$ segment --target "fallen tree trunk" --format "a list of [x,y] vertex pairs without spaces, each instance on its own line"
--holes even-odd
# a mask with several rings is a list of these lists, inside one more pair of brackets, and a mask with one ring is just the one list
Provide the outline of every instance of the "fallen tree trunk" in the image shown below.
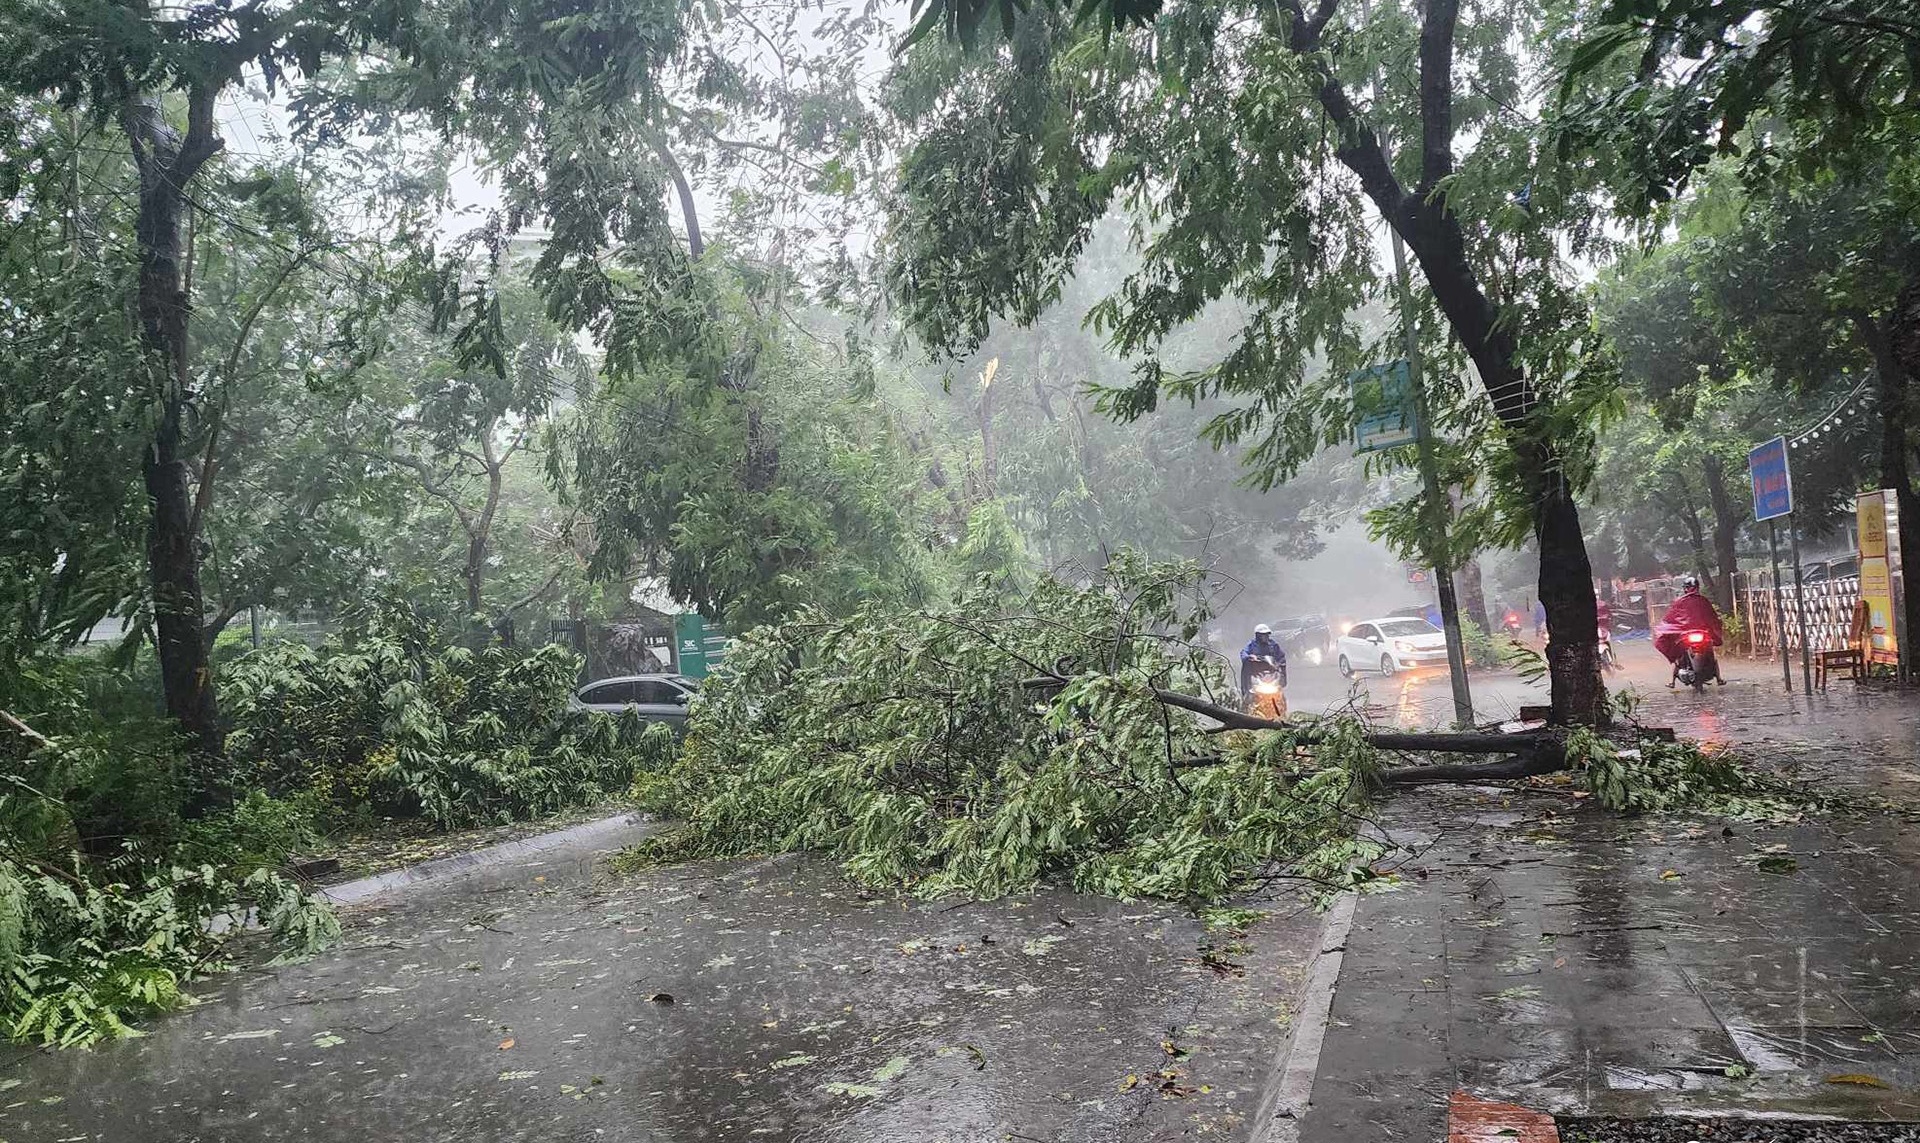
[[[1397,767],[1380,772],[1379,779],[1385,785],[1399,785],[1522,778],[1565,770],[1569,765],[1563,741],[1548,733],[1507,734],[1447,732],[1367,732],[1363,736],[1371,746],[1385,750],[1456,754],[1494,754],[1510,756],[1505,760],[1487,763]],[[1290,731],[1302,744],[1311,744],[1319,737],[1311,730],[1281,721],[1262,718],[1183,693],[1155,688],[1153,692],[1159,702],[1216,720],[1229,729]]]
[[[1368,744],[1382,750],[1426,753],[1504,755],[1503,761],[1396,767],[1381,771],[1377,778],[1384,786],[1511,779],[1557,772],[1569,767],[1564,741],[1547,731],[1522,733],[1366,731],[1361,735]],[[1151,692],[1160,703],[1213,719],[1229,730],[1287,730],[1301,745],[1312,745],[1324,737],[1311,727],[1257,716],[1192,695],[1155,687]],[[1027,679],[1023,685],[1034,690],[1058,689],[1067,682],[1062,676]],[[1183,765],[1205,765],[1216,759],[1193,759]]]
[[1531,777],[1565,770],[1568,765],[1564,752],[1537,751],[1530,754],[1495,762],[1398,767],[1381,771],[1377,776],[1382,785],[1413,785],[1452,782],[1470,782]]

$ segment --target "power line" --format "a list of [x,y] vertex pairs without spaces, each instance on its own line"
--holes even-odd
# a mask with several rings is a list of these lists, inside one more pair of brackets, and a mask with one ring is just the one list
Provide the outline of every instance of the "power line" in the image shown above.
[[1863,411],[1868,398],[1862,395],[1874,377],[1870,375],[1861,380],[1838,404],[1835,408],[1806,430],[1788,437],[1789,448],[1798,448],[1801,444],[1828,433],[1838,426],[1833,424],[1840,417]]

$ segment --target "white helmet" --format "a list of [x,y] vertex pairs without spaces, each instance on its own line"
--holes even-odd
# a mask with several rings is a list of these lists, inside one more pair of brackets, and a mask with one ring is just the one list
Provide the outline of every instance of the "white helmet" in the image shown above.
[[1273,631],[1268,624],[1262,623],[1256,626],[1254,630],[1254,635],[1270,635]]

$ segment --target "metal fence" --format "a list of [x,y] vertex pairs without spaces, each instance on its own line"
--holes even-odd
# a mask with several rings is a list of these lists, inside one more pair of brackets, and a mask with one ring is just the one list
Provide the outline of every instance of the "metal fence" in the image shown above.
[[[1857,575],[1828,578],[1805,584],[1797,594],[1790,575],[1783,575],[1778,607],[1785,619],[1784,649],[1797,653],[1804,643],[1810,651],[1846,649],[1850,635],[1855,607],[1860,598],[1860,583]],[[1783,644],[1776,629],[1773,575],[1769,569],[1737,575],[1735,582],[1735,611],[1744,629],[1743,641],[1753,655],[1774,656]]]

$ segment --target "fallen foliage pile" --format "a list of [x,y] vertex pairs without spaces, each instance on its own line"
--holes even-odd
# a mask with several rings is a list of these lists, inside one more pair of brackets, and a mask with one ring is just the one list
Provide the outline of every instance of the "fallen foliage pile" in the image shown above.
[[726,677],[709,680],[694,708],[681,757],[667,772],[639,780],[642,802],[684,821],[681,829],[634,852],[638,861],[807,849],[834,854],[855,879],[874,885],[904,885],[923,895],[998,896],[1062,875],[1079,889],[1111,895],[1215,901],[1264,876],[1292,876],[1335,887],[1362,877],[1379,849],[1354,829],[1377,758],[1356,721],[1320,724],[1309,752],[1289,732],[1210,734],[1194,716],[1157,701],[1153,688],[1219,694],[1225,688],[1219,665],[1189,646],[1204,615],[1197,567],[1148,563],[1123,554],[1099,578],[1077,585],[1046,577],[1015,601],[985,584],[944,610],[866,609],[841,622],[801,620],[758,629],[729,649]]

